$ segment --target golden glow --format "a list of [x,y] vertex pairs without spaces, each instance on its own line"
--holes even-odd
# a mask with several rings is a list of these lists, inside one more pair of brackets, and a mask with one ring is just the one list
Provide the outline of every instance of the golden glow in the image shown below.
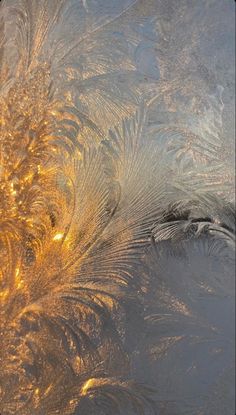
[[34,175],[34,173],[30,173],[24,178],[25,182],[30,181],[31,181]]
[[20,270],[17,266],[15,273],[15,278],[16,288],[19,289],[23,287],[24,282],[22,278],[20,276]]
[[62,233],[57,233],[53,238],[54,241],[59,241],[63,238],[64,234]]
[[9,293],[9,289],[6,289],[0,292],[0,299],[3,301],[6,299]]
[[15,196],[17,192],[16,191],[15,189],[14,191],[14,185],[12,182],[10,185],[11,189],[11,193],[14,197]]
[[89,389],[96,383],[96,379],[92,378],[90,379],[87,381],[86,381],[81,390],[81,394],[82,396],[86,395],[86,394],[88,390]]
[[36,394],[34,395],[39,395],[40,389],[38,388],[36,388],[34,393]]

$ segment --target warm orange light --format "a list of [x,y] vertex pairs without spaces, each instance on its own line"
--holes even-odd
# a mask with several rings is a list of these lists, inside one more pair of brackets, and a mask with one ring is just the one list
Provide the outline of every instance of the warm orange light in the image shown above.
[[15,280],[17,289],[23,288],[22,287],[24,283],[25,282],[21,279],[20,274],[20,270],[17,266],[15,273]]
[[86,394],[89,388],[90,389],[92,387],[95,382],[96,382],[94,378],[89,379],[87,382],[86,381],[82,388],[81,390],[81,394],[82,396],[85,395],[86,395]]
[[53,238],[54,241],[58,241],[62,239],[64,235],[63,233],[57,233]]

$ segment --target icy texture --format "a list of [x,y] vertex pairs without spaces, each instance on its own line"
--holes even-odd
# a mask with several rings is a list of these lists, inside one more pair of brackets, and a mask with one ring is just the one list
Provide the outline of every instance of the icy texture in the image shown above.
[[0,415],[232,415],[234,411],[234,198],[233,93],[234,7],[230,0],[3,0],[0,6],[0,72],[1,80],[0,113],[1,124],[0,145]]

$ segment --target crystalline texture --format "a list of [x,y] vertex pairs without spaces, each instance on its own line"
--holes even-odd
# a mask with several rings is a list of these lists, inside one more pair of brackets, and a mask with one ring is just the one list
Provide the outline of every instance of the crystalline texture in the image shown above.
[[233,6],[229,0],[173,1],[169,0],[2,0],[0,7],[0,74],[1,82],[0,105],[0,360],[0,415],[152,415],[156,413],[172,415],[232,415],[234,402],[234,267],[233,82]]

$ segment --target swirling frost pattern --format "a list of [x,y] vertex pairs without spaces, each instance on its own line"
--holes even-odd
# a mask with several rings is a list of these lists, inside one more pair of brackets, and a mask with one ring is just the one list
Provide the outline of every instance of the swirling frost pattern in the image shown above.
[[0,145],[0,324],[1,337],[0,358],[0,414],[6,415],[232,415],[234,411],[234,231],[233,60],[233,6],[230,0],[202,0],[2,0],[0,7],[0,74],[1,78],[0,113],[1,124]]

